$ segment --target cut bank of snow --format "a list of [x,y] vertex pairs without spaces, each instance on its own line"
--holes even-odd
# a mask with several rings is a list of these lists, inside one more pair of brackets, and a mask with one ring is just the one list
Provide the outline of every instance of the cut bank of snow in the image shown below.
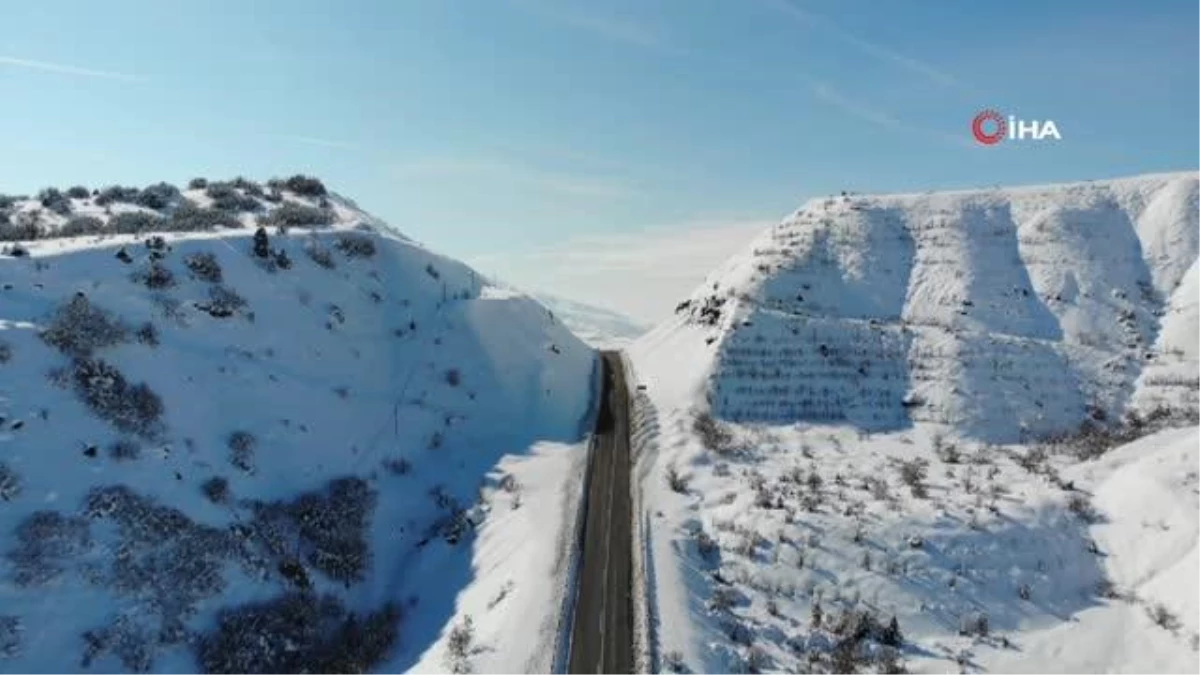
[[[1195,432],[1167,432],[1078,467],[1064,455],[1033,461],[1027,439],[1076,429],[1088,416],[1113,420],[1127,411],[1166,408],[1194,417],[1197,404],[1197,179],[1195,174],[1169,174],[1098,183],[939,194],[833,198],[810,203],[712,274],[672,318],[629,348],[638,382],[648,387],[635,414],[655,421],[636,442],[659,665],[709,673],[745,667],[826,670],[834,636],[812,625],[811,608],[820,603],[827,618],[852,609],[873,611],[882,622],[895,615],[907,639],[899,658],[917,672],[966,669],[1197,671],[1195,605],[1167,605],[1186,621],[1174,635],[1147,619],[1147,597],[1196,597],[1195,475],[1181,468],[1196,461],[1170,433],[1195,441]],[[720,452],[704,447],[692,425],[708,409],[734,437]],[[1151,484],[1173,470],[1186,482],[1149,500],[1121,502],[1116,494],[1152,492]],[[903,483],[901,466],[926,459],[925,499]],[[1076,516],[1074,496],[1095,490],[1094,506],[1107,520],[1093,526]],[[1162,512],[1172,532],[1155,540],[1132,524]],[[1105,580],[1146,597],[1133,604],[1101,596]],[[985,614],[992,634],[985,639],[958,634]],[[1153,465],[1120,461],[1161,445]],[[1152,543],[1167,552],[1150,562],[1138,551]],[[938,445],[956,447],[959,457],[938,456]],[[1087,474],[1112,461],[1112,475]],[[1102,555],[1088,551],[1094,537]]]
[[[251,255],[250,229],[163,235],[170,248],[160,262],[174,273],[176,285],[153,292],[130,277],[151,262],[140,236],[107,236],[25,242],[28,258],[0,257],[0,339],[11,355],[0,367],[0,460],[19,477],[20,491],[0,502],[0,547],[7,556],[19,547],[14,531],[32,512],[48,510],[76,516],[91,488],[122,484],[195,522],[223,531],[249,516],[242,499],[289,500],[345,476],[359,477],[378,495],[364,534],[371,551],[362,581],[344,587],[305,564],[316,591],[334,593],[351,611],[371,612],[392,601],[402,608],[397,642],[376,670],[447,669],[440,659],[447,629],[471,613],[476,627],[472,667],[490,670],[542,669],[552,656],[556,588],[566,580],[554,554],[573,521],[569,496],[579,481],[595,354],[529,297],[493,291],[469,268],[386,232],[354,232],[376,244],[372,257],[350,257],[338,249],[339,236],[375,220],[339,198],[330,198],[338,221],[330,228],[270,233],[270,247],[287,251],[292,268],[268,270],[268,263]],[[26,587],[14,582],[8,557],[0,575],[0,624],[17,626],[15,644],[0,656],[4,670],[72,672],[81,668],[85,633],[109,626],[140,626],[122,639],[158,634],[156,598],[126,593],[104,581],[118,550],[114,530],[97,519],[87,554],[62,558],[63,574],[50,585]],[[144,382],[163,399],[165,434],[141,442],[141,457],[118,461],[108,450],[123,435],[93,415],[72,392],[52,385],[46,374],[69,361],[37,337],[54,310],[78,292],[135,328],[148,321],[158,329],[157,347],[130,341],[97,351],[132,383]],[[224,589],[198,599],[185,625],[194,634],[213,630],[217,611],[283,594],[291,585],[271,566],[255,579],[227,561],[218,568]],[[223,284],[246,299],[245,309],[219,319],[199,310],[212,285],[192,276],[182,260],[199,252],[213,253],[222,266]],[[198,667],[185,640],[159,645],[151,638],[139,646],[156,672],[194,672]],[[255,437],[251,472],[230,465],[228,438],[239,429]],[[224,506],[205,499],[199,486],[214,475],[227,478],[233,501]],[[112,671],[130,668],[112,650],[102,651],[90,667]],[[335,267],[321,267],[305,252],[313,247],[328,249]],[[449,536],[455,518],[476,524],[476,535]],[[113,256],[123,246],[134,261],[125,265]]]
[[552,311],[573,333],[586,343],[598,349],[620,349],[626,347],[646,332],[647,327],[620,313],[571,300],[545,294],[534,294],[535,299]]

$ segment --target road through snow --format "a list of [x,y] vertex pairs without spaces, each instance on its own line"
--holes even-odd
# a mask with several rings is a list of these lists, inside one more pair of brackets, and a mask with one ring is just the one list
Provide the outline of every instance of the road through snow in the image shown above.
[[629,398],[623,363],[618,352],[603,351],[604,385],[592,451],[582,552],[583,557],[573,622],[569,671],[573,673],[633,673],[633,610],[631,598],[632,560],[632,518],[630,492]]

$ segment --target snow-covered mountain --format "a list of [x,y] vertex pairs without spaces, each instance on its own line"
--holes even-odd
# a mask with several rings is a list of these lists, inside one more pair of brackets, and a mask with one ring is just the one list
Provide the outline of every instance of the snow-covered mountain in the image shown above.
[[[922,670],[1196,670],[1196,430],[1167,431],[1113,451],[1150,429],[1197,424],[1199,183],[1194,172],[1065,185],[906,195],[846,195],[810,201],[712,274],[669,320],[629,348],[639,383],[637,427],[649,620],[663,667],[710,671],[734,668]],[[887,628],[894,616],[905,640]]]
[[591,305],[544,293],[535,293],[533,297],[549,309],[577,336],[589,345],[599,349],[619,349],[627,346],[637,338],[646,332],[649,328],[620,313]]
[[172,187],[48,190],[35,197],[0,201],[0,671],[259,672],[482,669],[508,671],[550,668],[576,501],[595,380],[596,355],[534,300],[484,283],[472,269],[407,241],[312,178],[267,183],[194,181],[182,192]]

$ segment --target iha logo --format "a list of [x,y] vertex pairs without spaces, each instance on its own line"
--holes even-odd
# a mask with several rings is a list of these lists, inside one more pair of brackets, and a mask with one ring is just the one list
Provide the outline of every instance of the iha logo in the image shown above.
[[1001,140],[1063,140],[1054,120],[1029,120],[1019,119],[1013,115],[1004,116],[996,110],[988,109],[977,114],[972,121],[971,128],[975,139],[981,144],[990,146],[998,144]]

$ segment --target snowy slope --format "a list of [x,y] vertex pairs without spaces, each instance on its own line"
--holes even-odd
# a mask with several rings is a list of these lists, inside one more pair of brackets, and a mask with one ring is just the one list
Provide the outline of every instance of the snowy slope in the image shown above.
[[617,349],[625,347],[647,331],[648,327],[638,323],[628,317],[617,312],[560,297],[542,293],[538,293],[533,296],[545,306],[575,334],[588,344],[599,349]]
[[[64,207],[51,196],[5,204],[3,234],[34,223],[41,239],[5,245],[0,262],[0,492],[0,669],[31,671],[175,671],[319,668],[338,670],[547,669],[555,644],[567,538],[594,387],[595,353],[528,297],[488,286],[469,268],[390,233],[348,201],[307,184],[241,185],[234,196],[200,185],[148,206],[81,193]],[[164,233],[106,234],[119,213],[146,213],[154,230],[183,228],[191,208],[224,225],[201,232]],[[98,218],[100,235],[52,238],[80,214]],[[256,256],[252,224],[269,221],[266,257]],[[470,639],[449,636],[471,616]],[[227,204],[211,210],[215,191]]]
[[[1195,174],[1166,174],[1095,183],[913,195],[833,197],[808,203],[714,272],[667,322],[640,338],[629,350],[639,392],[635,423],[652,656],[663,670],[887,671],[900,663],[912,671],[1196,671],[1196,640],[1196,583],[1196,429],[1168,431],[1113,450],[1146,430],[1196,422],[1197,406],[1198,181]],[[1154,419],[1142,432],[1117,422]],[[1110,430],[1076,435],[1086,423]],[[894,617],[904,639],[885,629]]]

